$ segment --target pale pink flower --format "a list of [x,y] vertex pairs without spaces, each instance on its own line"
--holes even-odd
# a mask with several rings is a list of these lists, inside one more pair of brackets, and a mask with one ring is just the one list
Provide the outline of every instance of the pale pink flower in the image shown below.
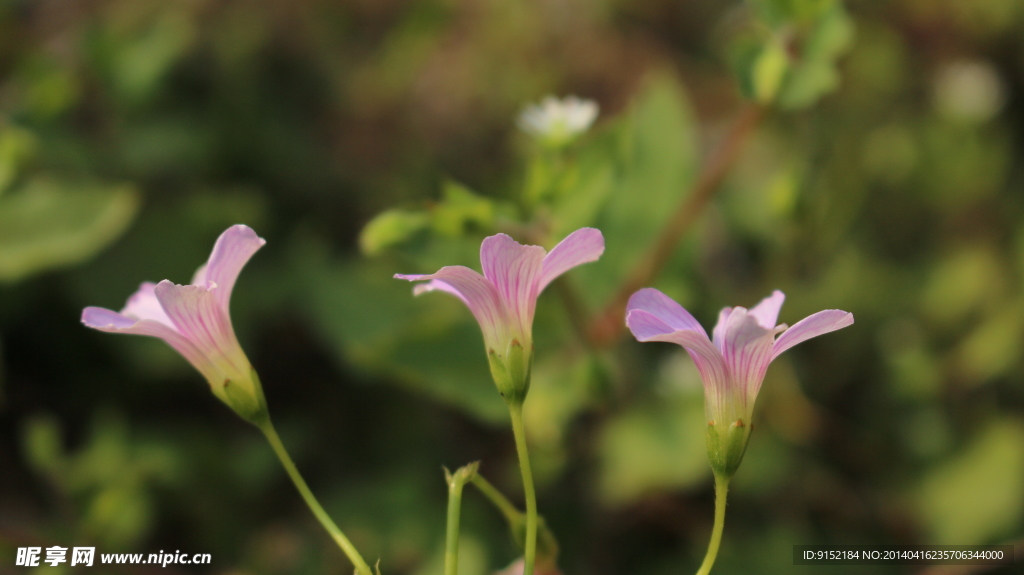
[[583,228],[572,233],[548,253],[543,247],[520,244],[507,235],[499,234],[483,239],[480,255],[483,275],[465,266],[445,266],[434,274],[424,275],[395,274],[395,278],[413,281],[428,281],[415,287],[414,294],[437,290],[453,294],[465,303],[479,323],[495,381],[506,400],[521,400],[528,389],[533,350],[532,326],[538,295],[557,277],[576,266],[599,259],[604,250],[604,239],[599,229]]
[[249,259],[266,242],[249,227],[235,224],[220,235],[207,262],[197,270],[190,285],[179,285],[165,279],[157,284],[145,281],[128,300],[124,308],[119,312],[97,307],[86,307],[80,320],[88,327],[107,332],[150,336],[162,339],[185,358],[207,379],[214,393],[241,414],[239,402],[262,398],[258,380],[235,335],[229,312],[230,296],[237,277]]
[[645,288],[635,293],[628,302],[626,323],[639,342],[660,341],[676,343],[686,349],[700,373],[705,387],[706,411],[709,419],[728,425],[742,419],[749,425],[754,403],[769,364],[787,349],[806,340],[854,324],[853,314],[839,310],[826,310],[810,315],[789,328],[784,324],[775,325],[785,297],[781,291],[775,291],[751,310],[741,307],[725,308],[721,311],[711,339],[690,313],[662,292],[652,288]]

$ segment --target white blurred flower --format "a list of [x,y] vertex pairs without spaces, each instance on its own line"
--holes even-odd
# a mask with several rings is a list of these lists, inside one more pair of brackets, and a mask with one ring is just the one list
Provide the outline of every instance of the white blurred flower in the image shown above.
[[527,133],[552,146],[559,146],[567,144],[581,134],[587,131],[598,115],[598,104],[591,100],[581,99],[575,96],[569,96],[561,100],[549,95],[541,103],[529,106],[522,111],[518,120],[518,126]]
[[989,62],[981,60],[962,60],[948,65],[940,71],[935,80],[935,104],[939,111],[950,118],[979,122],[988,120],[995,116],[1003,106],[1005,101],[1005,88],[997,70]]

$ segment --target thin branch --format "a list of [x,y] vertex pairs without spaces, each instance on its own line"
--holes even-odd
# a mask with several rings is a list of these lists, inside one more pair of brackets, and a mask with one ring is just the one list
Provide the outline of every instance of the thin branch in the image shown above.
[[758,105],[750,104],[742,111],[729,132],[705,165],[690,193],[686,195],[670,218],[645,258],[635,267],[603,311],[590,325],[590,340],[600,346],[609,346],[615,343],[623,331],[625,309],[630,296],[637,290],[649,285],[661,272],[670,259],[678,243],[690,229],[707,206],[750,137],[765,115],[766,109]]

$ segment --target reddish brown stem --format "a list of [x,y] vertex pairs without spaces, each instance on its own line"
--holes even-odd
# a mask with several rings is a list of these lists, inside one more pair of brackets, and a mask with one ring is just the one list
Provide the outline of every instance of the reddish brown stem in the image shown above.
[[649,285],[660,273],[669,260],[677,245],[705,209],[747,141],[765,115],[765,108],[751,104],[743,110],[722,142],[715,150],[703,168],[690,193],[684,197],[645,257],[632,271],[610,302],[589,327],[590,341],[599,346],[610,346],[616,341],[623,331],[625,309],[631,295],[637,290]]

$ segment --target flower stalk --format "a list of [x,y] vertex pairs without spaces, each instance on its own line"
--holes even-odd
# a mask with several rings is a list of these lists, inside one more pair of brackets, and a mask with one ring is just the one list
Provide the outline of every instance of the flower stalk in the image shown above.
[[444,575],[458,575],[458,553],[460,530],[461,500],[464,485],[475,477],[479,466],[479,462],[474,462],[459,469],[453,474],[444,468],[449,491],[445,555],[445,562]]
[[373,571],[343,532],[336,525],[320,504],[307,485],[280,439],[268,416],[258,427],[264,434],[287,473],[304,500],[317,519],[353,564],[358,575],[375,575]]
[[508,403],[511,419],[523,482],[526,507],[526,529],[524,545],[524,575],[533,575],[537,543],[537,506],[536,497],[522,417],[522,403],[510,403]]
[[717,556],[724,527],[726,505],[728,485],[731,478],[715,473],[715,491],[716,497],[714,525],[709,545],[704,560],[696,575],[709,575]]

